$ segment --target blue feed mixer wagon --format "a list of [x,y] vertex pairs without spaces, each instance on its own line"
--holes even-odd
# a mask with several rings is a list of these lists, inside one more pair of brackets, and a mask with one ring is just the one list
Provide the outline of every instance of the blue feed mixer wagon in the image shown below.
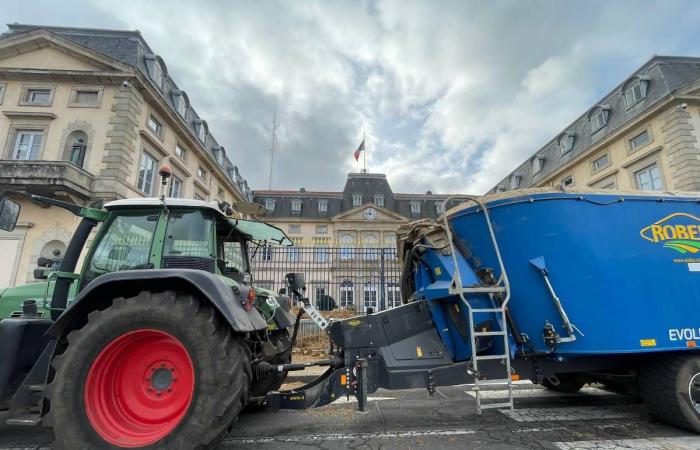
[[[364,395],[379,388],[392,389],[425,387],[432,394],[436,386],[474,383],[477,410],[513,407],[513,379],[529,379],[554,391],[575,392],[587,383],[598,382],[617,390],[640,390],[653,415],[667,423],[700,432],[700,230],[700,195],[689,193],[674,193],[529,189],[478,198],[454,198],[450,204],[458,204],[436,221],[424,220],[408,224],[399,231],[403,271],[401,285],[404,306],[330,324],[328,328],[332,344],[346,367],[330,368],[320,379],[301,389],[268,395],[268,402],[275,407],[296,408],[322,406],[347,393],[356,394],[362,409]],[[501,399],[481,398],[482,386],[503,390]]]

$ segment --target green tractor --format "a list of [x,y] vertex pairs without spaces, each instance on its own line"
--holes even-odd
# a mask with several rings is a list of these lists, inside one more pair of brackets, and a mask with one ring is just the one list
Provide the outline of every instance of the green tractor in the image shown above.
[[[33,201],[70,211],[82,218],[57,270],[36,274],[47,282],[6,289],[0,298],[0,409],[9,410],[9,424],[53,426],[55,449],[110,448],[209,448],[222,439],[246,405],[263,404],[266,393],[279,389],[291,367],[292,328],[299,320],[290,312],[291,298],[251,286],[250,253],[263,243],[293,245],[283,231],[265,223],[234,218],[231,206],[194,200],[155,198],[127,199],[107,203],[102,210],[85,208],[53,199],[31,195]],[[12,230],[20,212],[19,204],[6,195],[0,202],[0,229]],[[79,272],[75,268],[92,230],[100,224]]]

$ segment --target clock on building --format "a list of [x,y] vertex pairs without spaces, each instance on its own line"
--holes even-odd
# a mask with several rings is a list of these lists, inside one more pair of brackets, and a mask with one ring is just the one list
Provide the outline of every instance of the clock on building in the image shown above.
[[376,210],[372,208],[368,208],[364,213],[364,218],[367,220],[374,220],[377,218],[377,214]]

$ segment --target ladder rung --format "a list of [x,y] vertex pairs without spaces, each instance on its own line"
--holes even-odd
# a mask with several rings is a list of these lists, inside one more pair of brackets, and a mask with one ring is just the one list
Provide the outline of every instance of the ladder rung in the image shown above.
[[504,385],[509,384],[510,380],[510,378],[506,378],[504,379],[494,379],[476,380],[475,378],[475,385]]
[[506,312],[502,309],[498,308],[481,308],[479,309],[472,309],[472,312],[475,313],[485,313],[502,312]]
[[462,288],[462,293],[501,293],[506,292],[506,287],[469,287],[467,288]]
[[474,336],[502,336],[506,334],[506,332],[504,331],[487,331],[485,332],[473,332]]
[[500,402],[498,403],[482,404],[479,406],[481,410],[485,409],[504,408],[508,407],[509,408],[513,407],[513,403],[511,402]]
[[509,359],[509,355],[503,354],[499,355],[483,355],[481,356],[477,355],[476,358],[478,360],[492,360]]

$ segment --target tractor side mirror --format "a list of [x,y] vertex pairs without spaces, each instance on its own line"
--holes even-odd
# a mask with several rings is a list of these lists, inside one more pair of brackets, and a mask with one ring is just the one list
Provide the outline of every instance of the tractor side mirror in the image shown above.
[[37,261],[37,265],[41,267],[44,267],[49,268],[53,266],[54,262],[54,260],[50,258],[43,257],[39,257]]
[[44,280],[48,278],[47,274],[49,270],[45,269],[35,269],[33,273],[34,273],[34,278],[38,280]]
[[7,198],[2,198],[0,201],[0,229],[10,232],[14,230],[17,222],[21,207],[20,207],[19,203]]
[[288,273],[285,277],[286,283],[289,288],[289,291],[298,293],[305,289],[305,277],[303,273]]

